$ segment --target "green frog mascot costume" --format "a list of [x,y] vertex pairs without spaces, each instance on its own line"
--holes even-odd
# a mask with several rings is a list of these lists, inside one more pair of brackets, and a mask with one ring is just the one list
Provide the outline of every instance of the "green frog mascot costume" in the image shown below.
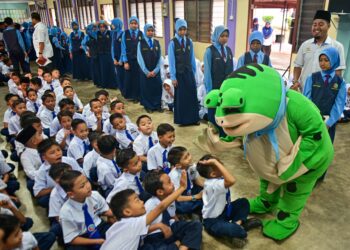
[[255,198],[249,200],[251,213],[264,213],[275,212],[276,218],[269,220],[263,221],[263,235],[278,240],[282,240],[292,235],[297,229],[299,225],[299,217],[310,195],[317,180],[327,169],[333,159],[334,151],[326,126],[318,109],[312,102],[298,92],[290,90],[286,92],[283,80],[275,70],[267,66],[256,64],[250,64],[240,68],[232,73],[223,83],[220,89],[214,90],[208,93],[205,101],[207,108],[216,108],[215,118],[218,125],[222,127],[224,131],[228,136],[216,142],[215,146],[225,148],[225,144],[235,141],[236,137],[243,137],[244,153],[249,164],[260,178],[260,194]]

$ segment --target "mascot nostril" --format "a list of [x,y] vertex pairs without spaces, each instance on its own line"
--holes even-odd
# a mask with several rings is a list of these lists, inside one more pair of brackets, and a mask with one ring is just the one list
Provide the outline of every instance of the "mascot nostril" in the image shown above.
[[[245,136],[244,144],[245,154],[249,164],[259,177],[260,181],[260,192],[258,196],[249,200],[250,213],[269,213],[276,210],[280,211],[275,218],[264,222],[263,231],[265,236],[278,240],[284,239],[292,235],[299,226],[299,217],[313,189],[314,184],[321,175],[326,171],[333,159],[334,152],[327,128],[319,112],[311,101],[296,91],[290,91],[286,92],[284,83],[277,71],[265,65],[249,64],[238,69],[228,76],[216,93],[217,103],[215,116],[218,125],[225,128],[225,133],[233,139],[228,142],[227,137],[220,140],[212,137],[212,143],[219,152],[229,148],[224,144],[232,142],[239,136]],[[292,195],[280,195],[285,190]],[[208,95],[214,96],[210,91]]]

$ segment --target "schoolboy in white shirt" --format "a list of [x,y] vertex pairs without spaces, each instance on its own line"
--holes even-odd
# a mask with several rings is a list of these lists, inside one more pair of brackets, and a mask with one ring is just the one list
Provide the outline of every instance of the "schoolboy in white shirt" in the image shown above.
[[122,114],[114,113],[116,114],[113,114],[110,120],[111,123],[116,131],[115,135],[117,140],[119,144],[119,149],[124,149],[132,146],[133,142],[138,135],[139,134],[136,125],[135,125],[131,123],[126,123],[126,121]]
[[159,141],[159,142],[155,145],[148,151],[147,158],[147,166],[148,170],[157,169],[163,169],[164,172],[169,173],[171,169],[170,170],[170,165],[167,158],[169,152],[175,140],[175,131],[174,127],[169,124],[165,123],[161,123],[157,128],[157,133]]
[[88,128],[93,131],[102,132],[103,127],[104,123],[109,117],[109,113],[103,112],[102,107],[100,100],[96,99],[92,99],[89,103],[91,108],[92,114],[86,119],[87,121]]
[[92,150],[89,152],[84,156],[83,169],[86,175],[93,183],[97,183],[98,179],[97,174],[97,160],[100,155],[97,143],[98,138],[103,134],[101,133],[100,133],[92,131],[91,133],[90,131],[88,137]]
[[28,89],[27,94],[27,100],[26,104],[27,110],[34,112],[36,114],[39,110],[40,106],[41,108],[42,103],[41,99],[38,99],[37,91],[33,89]]
[[[113,100],[110,105],[111,111],[111,115],[115,114],[116,113],[122,114],[126,121],[126,123],[131,123],[131,122],[130,118],[126,115],[125,111],[125,107],[123,102],[119,100]],[[111,125],[110,119],[109,119],[105,121],[103,127],[103,132],[114,136],[116,134],[116,130],[114,129],[112,123]]]
[[38,115],[41,120],[45,135],[47,135],[49,138],[50,136],[50,129],[52,121],[56,118],[57,114],[55,110],[55,98],[53,95],[49,94],[44,94],[42,97],[43,106],[45,106],[43,108]]
[[67,153],[67,156],[72,158],[76,160],[81,167],[83,165],[84,157],[90,150],[90,143],[88,139],[88,135],[89,131],[85,121],[81,119],[74,119],[71,123],[72,131],[73,129],[74,136],[69,145]]
[[20,99],[17,100],[13,102],[12,106],[13,110],[16,114],[16,115],[11,117],[8,123],[8,128],[10,137],[11,136],[16,136],[22,128],[21,129],[20,122],[20,117],[23,112],[26,111],[26,105],[24,100],[20,98]]
[[55,140],[59,143],[61,148],[63,151],[63,155],[65,156],[67,155],[67,151],[71,141],[73,139],[74,135],[71,124],[73,119],[72,120],[73,115],[71,112],[67,110],[63,110],[58,113],[57,116],[62,128],[58,131],[55,137]]

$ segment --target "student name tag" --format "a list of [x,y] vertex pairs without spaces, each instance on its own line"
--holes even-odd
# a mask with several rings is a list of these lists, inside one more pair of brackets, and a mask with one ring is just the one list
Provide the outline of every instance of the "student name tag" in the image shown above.
[[333,89],[337,90],[338,89],[338,85],[339,84],[335,83],[332,88]]
[[143,40],[141,39],[143,38],[139,37],[139,41]]
[[157,52],[159,48],[156,46],[155,49]]

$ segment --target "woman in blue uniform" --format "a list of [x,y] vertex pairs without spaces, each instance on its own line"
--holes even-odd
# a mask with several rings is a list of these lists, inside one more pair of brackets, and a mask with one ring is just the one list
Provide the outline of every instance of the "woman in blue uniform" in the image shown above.
[[138,45],[137,52],[137,60],[139,64],[140,68],[140,92],[141,98],[140,102],[148,113],[152,113],[154,111],[162,111],[161,106],[162,84],[160,74],[161,54],[161,50],[160,45],[158,40],[153,39],[154,33],[154,26],[150,24],[146,24],[144,27],[144,37]]
[[97,51],[99,59],[99,69],[100,73],[99,78],[100,76],[99,82],[102,88],[111,88],[116,89],[117,85],[116,76],[114,66],[111,54],[111,44],[112,42],[111,31],[107,30],[107,25],[105,21],[101,20],[98,25],[97,38]]
[[116,18],[111,21],[112,27],[112,46],[111,50],[113,62],[114,62],[116,73],[117,85],[121,92],[123,96],[125,95],[124,82],[124,69],[122,60],[121,55],[121,44],[123,32],[123,23],[121,19],[120,18]]
[[51,41],[50,39],[53,49],[54,55],[52,60],[53,62],[54,68],[58,68],[61,63],[62,63],[61,58],[61,50],[66,50],[60,45],[59,40],[57,36],[59,35],[58,32],[58,28],[56,27],[52,27],[51,30]]
[[68,73],[72,73],[72,62],[70,58],[69,47],[69,39],[66,33],[65,32],[61,32],[59,39],[60,45],[65,49],[60,51],[61,53],[61,63],[58,67],[58,68],[60,71],[61,75],[67,74]]
[[137,46],[139,42],[143,39],[143,34],[138,28],[139,24],[139,20],[136,16],[132,16],[129,20],[129,29],[124,32],[122,36],[122,58],[124,65],[125,72],[124,77],[124,87],[125,91],[124,96],[127,99],[135,101],[133,102],[138,102],[140,99],[140,84],[139,80],[140,74],[140,69],[137,60]]
[[86,28],[86,34],[87,34],[84,38],[82,42],[82,46],[87,56],[90,71],[92,80],[93,81],[95,85],[100,87],[100,77],[99,60],[97,48],[97,25],[93,24],[89,24]]
[[[204,82],[207,94],[214,89],[220,89],[222,83],[226,78],[234,69],[233,55],[231,49],[226,45],[228,41],[229,35],[228,29],[225,26],[221,25],[216,27],[211,37],[212,45],[207,48],[204,55]],[[215,116],[215,109],[208,108],[208,120],[218,128],[220,136],[222,137],[226,136],[221,127],[216,125]]]
[[69,38],[69,45],[70,57],[72,61],[73,77],[75,79],[82,80],[86,80],[90,79],[90,74],[87,60],[86,55],[81,45],[82,41],[83,40],[85,35],[81,30],[80,32],[79,26],[77,21],[72,21],[71,26],[73,30],[70,35]]
[[192,40],[186,37],[187,29],[187,22],[182,19],[178,19],[175,24],[176,33],[174,38],[169,42],[168,53],[170,77],[175,88],[174,103],[174,123],[181,125],[199,125],[199,111],[197,95],[196,82],[195,80],[196,66]]
[[33,41],[34,25],[33,27],[32,22],[28,22],[29,26],[27,32],[26,31],[27,38],[27,42],[29,46],[28,50],[28,54],[30,61],[33,61],[37,59],[35,50],[33,46]]

